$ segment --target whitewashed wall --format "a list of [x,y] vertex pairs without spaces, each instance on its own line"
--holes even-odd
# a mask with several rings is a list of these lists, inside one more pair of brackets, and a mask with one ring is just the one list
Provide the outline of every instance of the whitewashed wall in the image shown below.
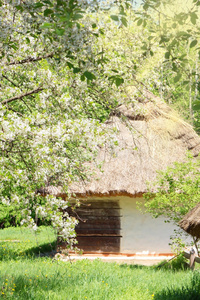
[[174,225],[164,222],[164,218],[160,217],[156,219],[152,218],[151,215],[146,214],[142,214],[137,208],[136,202],[144,200],[141,198],[134,198],[122,196],[108,197],[88,197],[88,201],[97,200],[118,200],[121,208],[120,212],[121,216],[121,236],[122,234],[121,243],[121,253],[131,253],[129,254],[138,253],[150,254],[153,253],[171,253],[171,249],[169,245],[170,237],[173,233]]
[[121,215],[122,213],[121,224],[121,232],[122,236],[121,243],[121,253],[135,253],[139,252],[154,253],[170,253],[171,249],[169,245],[170,237],[173,233],[174,225],[164,222],[164,218],[160,217],[156,219],[154,219],[149,215],[141,213],[136,207],[136,201],[143,201],[139,198],[121,197],[120,199]]

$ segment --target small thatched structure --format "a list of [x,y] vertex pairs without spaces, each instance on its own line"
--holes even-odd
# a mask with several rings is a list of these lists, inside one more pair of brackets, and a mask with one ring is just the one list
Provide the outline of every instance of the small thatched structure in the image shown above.
[[[99,147],[99,153],[96,161],[89,164],[89,167],[95,172],[90,181],[74,183],[69,186],[69,190],[79,196],[83,197],[88,200],[78,209],[77,213],[85,222],[80,222],[77,228],[78,246],[85,251],[94,252],[100,252],[135,253],[142,252],[147,254],[152,253],[167,253],[172,252],[167,244],[171,241],[169,238],[173,231],[172,226],[159,219],[154,220],[148,215],[143,215],[137,210],[136,201],[143,201],[142,196],[147,190],[147,182],[151,182],[155,180],[157,174],[156,170],[162,170],[176,161],[180,162],[185,160],[189,149],[195,158],[200,152],[200,139],[193,129],[192,126],[181,120],[177,113],[157,97],[147,92],[140,98],[135,99],[129,92],[128,96],[130,105],[121,105],[118,109],[110,118],[106,124],[107,130],[115,129],[118,145],[109,150],[107,146]],[[54,187],[50,186],[39,191],[45,194],[53,194],[57,196],[67,197],[60,187]],[[99,170],[96,166],[102,164],[102,170]]]
[[194,237],[196,237],[198,240],[200,237],[200,203],[198,203],[194,208],[187,213],[179,223],[179,226],[185,231]]

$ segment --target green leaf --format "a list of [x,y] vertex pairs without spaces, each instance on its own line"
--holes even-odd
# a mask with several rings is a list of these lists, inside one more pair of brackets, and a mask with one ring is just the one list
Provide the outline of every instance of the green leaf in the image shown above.
[[188,34],[190,33],[183,31],[181,31],[176,34],[178,35],[176,36],[181,37],[186,40],[187,39],[192,36],[190,35],[192,34]]
[[168,42],[170,40],[169,37],[168,37],[164,35],[162,35],[160,40],[159,43],[160,44],[165,43],[163,42]]
[[118,88],[123,82],[124,84],[124,79],[119,77],[118,77],[115,79],[115,83]]
[[174,78],[174,83],[178,82],[182,76],[181,72],[180,74],[179,72]]
[[17,43],[11,42],[10,45],[10,47],[14,49],[15,50],[19,49],[18,48],[18,47]]
[[53,3],[52,5],[51,1],[47,0],[43,0],[43,3],[48,4],[52,7],[53,7]]
[[84,82],[85,78],[84,73],[83,76],[82,74],[80,78],[82,82],[83,80]]
[[127,27],[127,19],[124,17],[122,17],[121,20],[122,24],[126,27]]
[[38,2],[34,4],[35,9],[36,8],[39,8],[44,6],[44,4],[40,2]]
[[102,29],[99,29],[99,33],[103,35],[104,35],[104,29],[100,28]]
[[186,56],[186,54],[182,54],[184,55],[179,56],[179,60],[184,60]]
[[193,25],[196,25],[196,21],[198,18],[197,14],[194,12],[193,11],[190,15],[190,18]]
[[144,45],[140,48],[143,50],[148,50],[147,45],[146,44],[142,44]]
[[170,58],[170,52],[166,52],[165,54],[165,58],[168,59]]
[[16,5],[18,6],[15,6],[18,11],[19,9],[22,13],[24,9],[23,8],[21,5]]
[[144,20],[140,19],[137,21],[137,26],[138,26],[142,25],[143,21]]
[[44,16],[48,16],[49,14],[53,14],[53,10],[49,9],[46,9],[44,12]]
[[54,25],[51,23],[43,23],[41,26],[41,28],[50,28]]
[[30,44],[30,40],[27,36],[26,39],[27,44]]
[[92,73],[88,71],[85,71],[83,75],[89,80],[97,79],[96,78],[96,76]]
[[114,15],[112,15],[109,17],[115,21],[119,21],[119,20],[118,16]]
[[177,39],[173,39],[171,43],[169,45],[167,49],[169,50],[175,46],[179,45],[178,44],[178,43]]
[[120,9],[120,15],[122,15],[126,16],[126,14],[124,10],[124,8],[121,4]]
[[67,64],[70,69],[73,68],[74,68],[73,64],[69,62],[67,62]]
[[65,31],[66,30],[59,28],[61,29],[57,28],[56,29],[55,31],[57,35],[62,36],[64,35]]
[[198,101],[193,102],[193,109],[196,110],[200,110],[200,101],[196,100]]
[[143,6],[144,11],[145,10],[148,10],[149,6],[148,3],[145,3]]
[[92,25],[92,28],[96,28],[97,26],[94,22]]
[[80,72],[80,68],[73,68],[73,73],[75,74]]
[[84,17],[82,16],[84,15],[79,14],[75,14],[73,17],[73,20],[78,20]]
[[190,44],[190,48],[192,48],[196,46],[198,41],[197,40],[193,40]]

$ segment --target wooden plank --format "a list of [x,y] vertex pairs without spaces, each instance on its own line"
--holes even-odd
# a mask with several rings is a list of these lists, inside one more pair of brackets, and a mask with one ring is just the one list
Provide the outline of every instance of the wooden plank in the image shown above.
[[82,218],[84,216],[92,216],[90,215],[96,216],[100,216],[104,215],[109,216],[120,216],[120,211],[119,209],[103,208],[89,208],[91,207],[83,208],[82,207],[77,209],[76,209],[74,213],[71,209],[70,214],[73,214],[75,216],[77,215],[81,217]]
[[[120,209],[119,203],[118,201],[104,200],[96,200],[94,201],[85,201],[83,202],[82,200],[80,207],[83,208],[99,208],[99,209],[103,208]],[[73,204],[70,205],[73,207]]]
[[87,220],[87,222],[91,222],[91,223],[96,221],[101,222],[107,222],[107,221],[111,223],[116,221],[119,220],[119,216],[112,216],[100,215],[102,216],[90,215],[92,216],[88,216],[84,218],[85,222],[84,220],[84,224]]
[[108,233],[110,234],[106,233],[106,234],[104,233],[100,234],[102,233],[92,233],[84,234],[86,233],[82,234],[81,233],[77,234],[77,237],[105,237],[103,236],[108,237],[123,237],[119,235],[121,234],[116,234]]
[[[183,253],[185,257],[185,258],[190,259],[190,253],[185,251],[183,251]],[[195,262],[200,263],[200,257],[196,256],[195,258]]]
[[76,231],[77,235],[84,234],[86,235],[91,234],[99,234],[104,235],[102,234],[109,235],[113,235],[111,234],[120,235],[120,228],[106,228],[108,229],[102,228],[104,229],[100,228],[76,228]]
[[109,229],[120,228],[120,220],[117,218],[113,219],[107,218],[103,218],[101,219],[92,219],[88,220],[88,219],[84,222],[79,222],[79,223],[76,227],[76,229],[80,229],[79,228],[83,229],[87,229],[91,228],[96,229],[100,228],[103,229]]

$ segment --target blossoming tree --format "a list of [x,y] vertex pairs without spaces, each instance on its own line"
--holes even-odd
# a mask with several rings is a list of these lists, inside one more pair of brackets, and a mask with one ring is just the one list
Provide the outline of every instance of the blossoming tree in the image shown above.
[[89,14],[94,7],[93,3],[88,4],[83,1],[45,0],[38,1],[34,0],[21,1],[3,0],[0,4],[0,22],[1,26],[0,37],[1,80],[0,127],[0,195],[2,203],[15,203],[20,208],[23,218],[22,222],[37,229],[37,218],[47,218],[62,236],[71,245],[74,241],[76,220],[66,213],[67,202],[53,197],[42,197],[37,191],[42,187],[51,185],[60,186],[67,192],[67,188],[72,181],[83,180],[87,177],[87,171],[84,162],[91,161],[94,157],[99,145],[103,142],[105,134],[103,127],[99,125],[107,116],[116,103],[112,89],[107,89],[111,84],[107,76],[104,76],[104,56],[99,53],[95,47],[95,40],[104,32],[96,24]]

